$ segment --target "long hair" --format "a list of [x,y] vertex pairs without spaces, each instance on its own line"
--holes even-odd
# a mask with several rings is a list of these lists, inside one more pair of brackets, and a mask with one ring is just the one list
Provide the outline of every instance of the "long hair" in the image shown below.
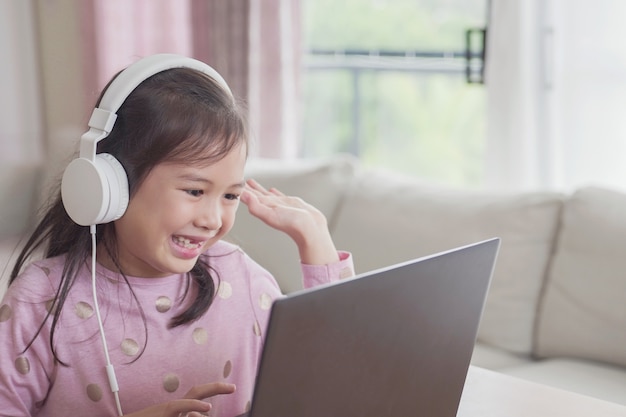
[[[117,113],[117,120],[109,136],[98,143],[97,153],[111,153],[123,166],[127,174],[131,199],[152,169],[162,162],[211,164],[225,157],[231,149],[241,144],[248,145],[248,131],[243,111],[234,98],[209,76],[193,69],[177,68],[157,73],[144,81],[127,97]],[[52,308],[31,342],[32,343],[47,320],[52,316],[52,327],[49,341],[52,351],[59,362],[54,346],[54,335],[63,306],[80,270],[90,258],[91,236],[88,227],[78,225],[72,221],[64,209],[60,192],[56,191],[39,222],[18,257],[10,276],[10,283],[16,280],[28,261],[42,249],[45,258],[65,255],[65,263]],[[189,307],[171,320],[170,326],[175,327],[194,321],[208,310],[215,296],[215,284],[208,258],[202,255],[187,275],[187,288],[196,285],[195,298]],[[123,276],[132,294],[132,289],[120,265],[113,222],[98,226],[97,244],[103,246]]]

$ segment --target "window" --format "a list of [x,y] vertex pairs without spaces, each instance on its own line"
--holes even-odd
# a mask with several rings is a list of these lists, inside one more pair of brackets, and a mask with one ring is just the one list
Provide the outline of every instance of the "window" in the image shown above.
[[[482,84],[468,81],[466,75],[466,33],[470,37],[472,49],[476,54],[477,33],[481,34],[487,20],[487,0],[348,0],[340,2],[329,0],[303,0],[303,18],[305,53],[303,80],[302,152],[304,157],[318,157],[340,152],[355,153],[366,165],[389,168],[409,174],[456,185],[474,185],[482,182],[485,142],[485,92]],[[480,69],[472,58],[470,81],[480,78]]]

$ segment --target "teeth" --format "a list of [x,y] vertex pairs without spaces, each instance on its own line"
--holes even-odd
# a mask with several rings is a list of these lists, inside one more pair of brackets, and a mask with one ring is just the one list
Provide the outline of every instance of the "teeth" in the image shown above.
[[195,249],[201,246],[201,243],[193,243],[188,239],[183,237],[177,236],[175,236],[174,239],[179,245],[189,249]]

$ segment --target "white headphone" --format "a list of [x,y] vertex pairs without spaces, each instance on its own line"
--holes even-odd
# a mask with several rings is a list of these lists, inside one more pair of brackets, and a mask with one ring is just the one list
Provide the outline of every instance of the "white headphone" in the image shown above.
[[114,126],[120,106],[138,85],[151,76],[168,69],[185,67],[197,70],[216,80],[228,93],[232,93],[226,82],[218,72],[201,61],[173,54],[157,54],[142,59],[133,64],[120,73],[111,83],[102,97],[99,106],[95,108],[88,123],[89,130],[81,136],[79,158],[73,160],[64,171],[61,187],[62,201],[69,216],[76,223],[83,226],[107,223],[119,219],[124,213],[128,205],[129,198],[128,181],[126,173],[120,162],[112,155],[104,153],[96,154],[97,143],[108,136]]

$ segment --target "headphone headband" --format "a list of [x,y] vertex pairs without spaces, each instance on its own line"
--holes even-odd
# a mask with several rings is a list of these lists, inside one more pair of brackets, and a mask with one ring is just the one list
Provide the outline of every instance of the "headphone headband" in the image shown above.
[[80,157],[84,157],[93,161],[95,158],[97,142],[105,138],[111,132],[117,117],[117,112],[128,96],[146,79],[165,70],[176,68],[190,68],[204,73],[219,83],[222,88],[232,96],[232,92],[223,77],[214,69],[205,63],[195,59],[173,54],[155,54],[142,59],[132,64],[121,72],[111,83],[104,93],[98,106],[93,111],[88,124],[90,129],[82,137],[80,148]]
[[121,72],[112,82],[105,92],[99,104],[98,108],[112,113],[116,113],[130,93],[149,77],[163,71],[174,68],[191,68],[206,74],[219,83],[228,93],[232,95],[231,91],[225,80],[218,72],[208,65],[198,60],[173,54],[155,54],[142,59],[134,63]]

